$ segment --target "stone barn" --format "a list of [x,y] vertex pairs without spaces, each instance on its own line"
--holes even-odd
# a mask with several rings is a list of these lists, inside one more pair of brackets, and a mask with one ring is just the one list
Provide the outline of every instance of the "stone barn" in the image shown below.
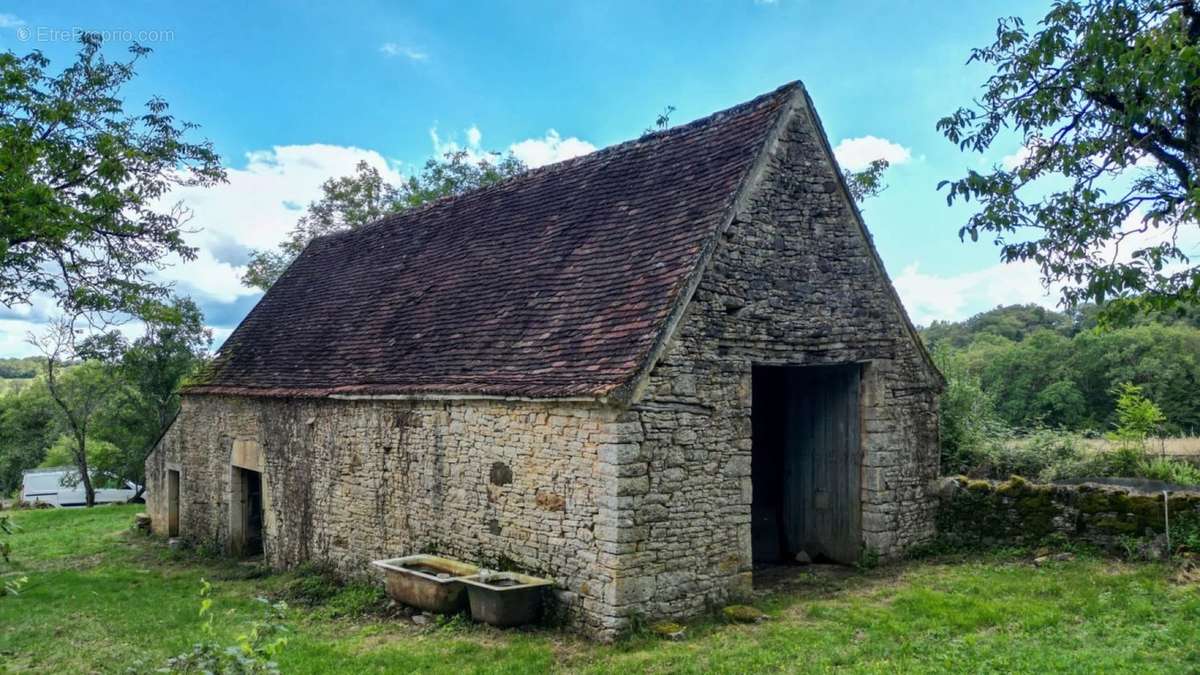
[[636,618],[683,617],[735,599],[753,586],[755,568],[794,560],[798,554],[847,564],[875,554],[887,559],[933,535],[933,482],[938,472],[937,397],[943,383],[901,305],[836,165],[826,136],[802,84],[795,83],[723,112],[312,242],[229,338],[201,383],[184,389],[181,411],[146,463],[154,530],[264,559],[278,568],[315,560],[349,575],[369,575],[369,560],[425,551],[552,578],[560,616],[589,635],[610,638]]

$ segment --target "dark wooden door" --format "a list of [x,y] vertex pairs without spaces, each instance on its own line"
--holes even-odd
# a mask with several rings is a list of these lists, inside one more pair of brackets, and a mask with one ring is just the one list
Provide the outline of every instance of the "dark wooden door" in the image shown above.
[[795,369],[789,373],[785,450],[783,465],[783,529],[790,551],[805,551],[811,557],[823,556],[833,561],[850,564],[857,561],[860,541],[860,483],[861,461],[860,430],[860,391],[861,369],[857,366]]

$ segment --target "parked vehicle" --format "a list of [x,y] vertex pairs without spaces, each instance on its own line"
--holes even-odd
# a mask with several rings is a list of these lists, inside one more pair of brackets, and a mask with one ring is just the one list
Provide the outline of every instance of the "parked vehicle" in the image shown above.
[[[60,507],[86,506],[85,491],[77,469],[70,467],[57,467],[23,471],[21,499],[27,502],[41,502]],[[105,472],[91,472],[96,504],[111,503],[123,503],[132,499],[139,491],[138,485]]]

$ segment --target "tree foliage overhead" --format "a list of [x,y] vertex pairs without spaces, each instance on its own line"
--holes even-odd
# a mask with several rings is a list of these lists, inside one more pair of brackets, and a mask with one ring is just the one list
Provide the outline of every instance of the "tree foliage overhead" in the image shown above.
[[196,253],[182,239],[181,226],[187,214],[180,206],[163,208],[162,201],[173,187],[181,185],[209,185],[225,179],[218,157],[209,142],[192,142],[186,138],[196,125],[175,119],[164,100],[152,97],[141,112],[126,111],[121,89],[135,76],[135,64],[151,50],[135,44],[129,48],[130,58],[120,62],[104,58],[100,36],[84,34],[76,61],[57,74],[47,72],[51,62],[38,50],[21,57],[11,52],[0,53],[0,302],[9,305],[29,303],[35,293],[50,295],[66,313],[139,313],[148,302],[163,299],[168,291],[152,277],[152,270],[172,254],[188,260]]
[[948,202],[975,200],[980,208],[959,231],[962,237],[992,236],[1006,261],[1029,260],[1039,264],[1045,281],[1063,283],[1066,304],[1117,299],[1105,308],[1111,315],[1127,317],[1136,305],[1160,309],[1200,301],[1200,270],[1189,262],[1178,238],[1195,235],[1200,207],[1200,8],[1195,0],[1058,0],[1033,32],[1018,18],[1000,19],[993,44],[972,51],[969,60],[994,68],[976,102],[938,121],[938,129],[964,150],[984,152],[1009,129],[1021,135],[1026,150],[1020,163],[946,182]]
[[327,180],[322,186],[322,198],[309,204],[307,211],[276,250],[259,250],[254,252],[242,280],[245,285],[266,290],[276,281],[310,241],[318,237],[363,226],[388,214],[422,205],[443,197],[461,194],[524,172],[528,168],[512,154],[502,156],[496,153],[478,159],[465,150],[449,151],[439,158],[430,158],[419,172],[397,185],[387,182],[378,169],[365,162],[359,162],[353,175]]

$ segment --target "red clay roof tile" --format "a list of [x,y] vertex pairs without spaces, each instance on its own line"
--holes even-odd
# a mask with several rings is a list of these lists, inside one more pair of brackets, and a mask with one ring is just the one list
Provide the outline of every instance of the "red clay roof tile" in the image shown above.
[[188,388],[187,393],[322,397],[333,394],[462,394],[547,398],[603,396],[633,378],[650,353],[707,241],[716,233],[782,109],[798,85],[792,84],[752,101],[686,125],[523,174],[502,183],[390,216],[363,228],[314,240],[237,328],[221,349],[205,384]]

